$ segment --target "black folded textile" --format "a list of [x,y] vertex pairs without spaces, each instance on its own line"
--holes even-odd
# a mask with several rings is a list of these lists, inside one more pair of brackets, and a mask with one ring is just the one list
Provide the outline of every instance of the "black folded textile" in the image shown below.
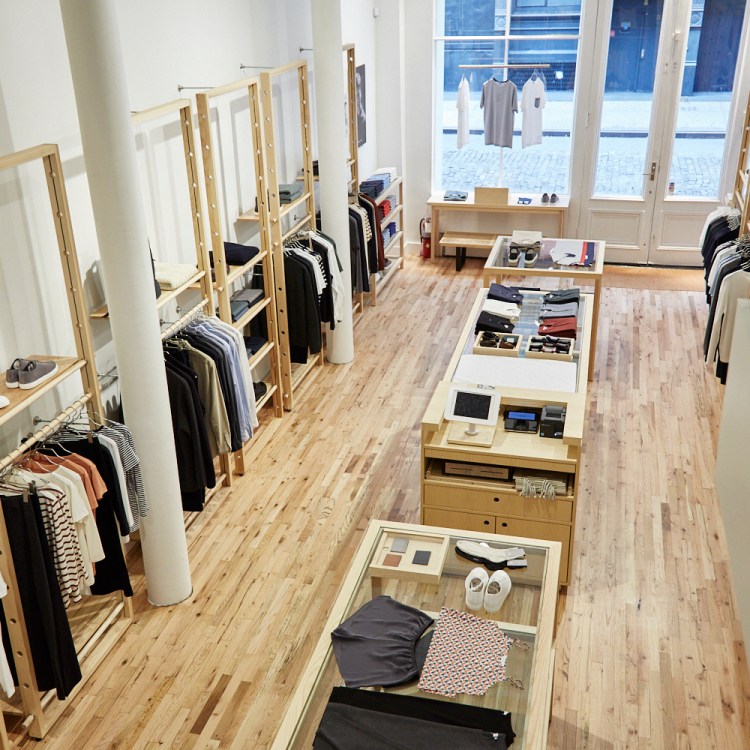
[[452,190],[447,190],[444,194],[444,200],[449,201],[464,201],[468,198],[468,193],[464,191]]
[[244,342],[248,357],[254,355],[261,347],[267,343],[267,339],[261,336],[244,336]]
[[[244,265],[247,263],[260,252],[259,248],[254,246],[248,246],[236,243],[228,242],[224,242],[225,261],[229,265]],[[210,252],[210,264],[213,269],[214,263],[213,252]]]
[[397,715],[420,719],[446,725],[466,727],[505,735],[507,747],[514,742],[515,734],[512,728],[511,714],[498,710],[413,696],[340,687],[334,687],[328,704],[339,703],[379,712],[385,715]]
[[487,331],[503,333],[512,333],[514,329],[514,325],[511,320],[502,316],[484,311],[481,311],[474,329],[475,335],[481,331]]
[[569,288],[571,289],[555,290],[544,295],[543,300],[545,305],[567,304],[573,302],[580,303],[580,289],[576,288]]
[[488,293],[488,299],[518,304],[522,304],[523,300],[523,296],[516,287],[507,287],[501,284],[491,282]]

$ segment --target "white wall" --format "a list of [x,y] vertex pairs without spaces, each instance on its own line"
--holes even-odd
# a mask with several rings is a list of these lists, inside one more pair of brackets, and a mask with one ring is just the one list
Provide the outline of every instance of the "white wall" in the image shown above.
[[[197,0],[163,0],[159,3],[133,0],[116,4],[119,14],[131,108],[138,111],[178,97],[177,86],[214,86],[240,78],[239,63],[273,66],[288,61],[289,36],[286,10],[299,3],[276,3],[265,0],[225,0],[221,3],[208,3]],[[99,302],[101,292],[96,277],[98,249],[82,153],[73,91],[58,0],[28,0],[22,3],[0,0],[0,154],[5,154],[45,142],[59,143],[80,263],[90,309]],[[38,166],[0,175],[0,317],[0,368],[5,369],[15,356],[42,353],[74,354],[74,347],[43,174]],[[169,216],[180,201],[175,197],[170,175],[155,175],[151,168],[175,162],[174,149],[182,147],[178,130],[168,124],[162,134],[142,136],[138,142],[145,160],[151,150],[157,157],[153,165],[144,162],[144,180],[156,188],[157,212],[168,215],[150,223],[161,227],[159,236],[167,236],[175,221]],[[108,323],[93,321],[92,330],[100,373],[114,365]],[[0,437],[0,452],[6,452],[31,425],[25,415],[12,421]],[[46,416],[79,394],[72,385],[60,397],[45,399],[33,412]],[[237,108],[230,114],[238,124],[250,119]],[[181,171],[173,176],[181,191],[184,178]],[[229,155],[235,145],[231,139],[223,145]],[[229,129],[229,139],[237,138],[239,127]],[[195,91],[185,91],[182,96],[193,96]]]

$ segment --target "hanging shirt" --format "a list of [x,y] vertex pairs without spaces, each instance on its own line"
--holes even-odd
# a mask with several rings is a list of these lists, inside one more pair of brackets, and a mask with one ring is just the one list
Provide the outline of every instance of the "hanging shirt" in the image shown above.
[[500,82],[493,78],[484,83],[480,103],[480,107],[484,109],[485,145],[494,145],[512,148],[512,143],[514,124],[514,114],[518,111],[517,88],[511,80]]
[[457,149],[460,149],[469,144],[470,136],[470,86],[468,81],[464,75],[459,85],[457,97],[457,115],[458,119],[457,124]]
[[529,146],[541,144],[543,131],[542,120],[542,113],[546,103],[545,87],[540,77],[536,76],[527,80],[522,89],[521,104],[521,109],[523,117],[522,124],[522,147],[525,148]]

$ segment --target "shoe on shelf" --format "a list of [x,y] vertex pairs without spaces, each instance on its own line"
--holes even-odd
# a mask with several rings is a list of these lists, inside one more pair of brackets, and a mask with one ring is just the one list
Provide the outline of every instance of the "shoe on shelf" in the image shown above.
[[262,381],[258,382],[254,382],[253,385],[255,400],[257,401],[261,399],[265,395],[267,391],[267,385]]
[[510,246],[508,254],[508,262],[509,266],[517,266],[519,262],[520,258],[520,252],[519,248],[515,246]]
[[456,543],[455,551],[459,556],[482,565],[489,570],[493,571],[505,568],[509,561],[525,557],[525,549],[518,547],[513,547],[501,549],[489,547],[486,543],[482,543],[469,540],[460,540]]
[[9,399],[7,397],[0,395],[0,409],[6,408],[10,403]]
[[550,202],[550,198],[549,194],[545,192],[542,196],[540,201],[544,204],[546,204]]
[[18,378],[18,384],[21,389],[32,389],[37,387],[51,378],[57,373],[58,369],[57,365],[54,361],[36,360],[30,360],[26,365],[19,373]]
[[550,197],[550,202],[551,204],[555,204],[559,201],[559,197],[556,193],[552,193]]
[[16,358],[6,372],[6,387],[11,388],[17,388],[19,385],[19,372],[27,366],[30,360],[20,359],[22,358]]
[[488,574],[483,568],[477,567],[472,570],[468,575],[465,581],[466,599],[466,605],[469,610],[480,610],[484,605],[486,588],[488,584],[489,578]]
[[499,570],[492,573],[488,581],[485,592],[484,601],[484,609],[489,613],[493,613],[499,611],[510,593],[512,585],[511,580],[507,573],[503,570]]
[[539,250],[535,247],[531,248],[527,248],[524,252],[524,267],[533,267],[537,260],[539,256]]

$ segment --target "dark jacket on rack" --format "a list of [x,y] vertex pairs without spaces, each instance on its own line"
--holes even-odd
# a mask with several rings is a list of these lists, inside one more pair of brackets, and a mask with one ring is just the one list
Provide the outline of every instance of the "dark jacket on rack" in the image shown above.
[[320,353],[322,346],[321,321],[316,285],[313,271],[305,262],[290,252],[284,252],[284,270],[286,289],[288,327],[290,347],[291,362],[303,363],[307,361],[308,351],[313,354]]
[[368,252],[369,266],[371,270],[377,269],[382,272],[385,267],[385,263],[384,244],[377,206],[374,200],[365,194],[360,194],[358,199],[359,205],[366,210],[372,227],[373,237],[368,244]]
[[352,289],[356,291],[368,293],[370,291],[368,263],[367,262],[365,234],[361,216],[354,211],[349,210],[350,230],[351,259],[352,277]]

